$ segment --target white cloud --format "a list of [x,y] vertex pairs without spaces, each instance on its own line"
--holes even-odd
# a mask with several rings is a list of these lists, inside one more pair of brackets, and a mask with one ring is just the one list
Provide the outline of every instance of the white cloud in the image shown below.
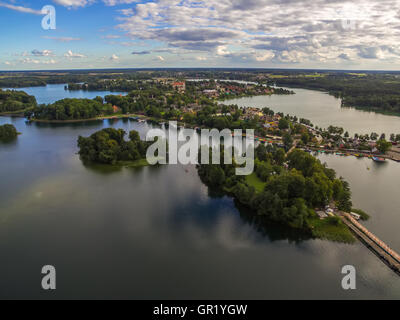
[[226,46],[218,46],[216,52],[217,55],[221,56],[225,56],[230,54],[230,52],[228,51]]
[[85,58],[86,56],[82,54],[76,53],[74,53],[71,50],[67,51],[64,55],[64,57],[71,59],[72,58]]
[[112,54],[112,55],[109,60],[112,61],[118,61],[119,59],[119,58],[116,54]]
[[[354,2],[347,0],[315,0],[311,1],[299,0],[212,0],[205,1],[192,0],[154,0],[149,2],[135,4],[132,10],[121,12],[119,28],[124,31],[132,40],[157,41],[168,47],[177,48],[180,53],[199,51],[207,52],[216,58],[234,61],[252,61],[259,64],[267,62],[282,64],[304,63],[312,64],[337,63],[338,58],[354,58],[354,54],[358,54],[358,62],[364,60],[380,62],[389,61],[400,61],[398,38],[400,27],[400,2],[395,0],[358,0]],[[109,1],[109,5],[120,4],[124,1]],[[347,19],[351,21],[350,29],[346,23]]]
[[268,61],[275,57],[275,55],[272,51],[268,51],[266,52],[262,55],[258,55],[255,57],[256,61],[261,62]]
[[142,0],[103,0],[104,3],[108,6],[113,6],[121,4],[128,4],[140,2]]
[[4,7],[12,10],[24,13],[34,14],[38,15],[42,15],[42,14],[41,10],[37,10],[33,9],[27,7],[14,5],[2,2],[0,2],[0,7]]
[[53,0],[55,3],[63,6],[73,8],[84,7],[95,2],[95,0]]
[[81,38],[67,37],[56,37],[48,36],[44,36],[41,38],[48,39],[49,39],[61,42],[65,42],[78,41],[82,40]]
[[52,64],[56,64],[57,62],[57,61],[53,59],[47,60],[42,60],[29,58],[25,58],[21,60],[18,62],[25,64],[46,64],[44,65]]
[[42,56],[42,57],[47,56],[54,56],[53,52],[50,50],[44,50],[40,51],[35,49],[36,50],[32,50],[31,53],[32,55],[37,57]]
[[[94,3],[115,7],[109,12],[117,13],[117,29],[124,32],[122,36],[112,34],[103,36],[109,45],[134,46],[136,55],[143,53],[143,60],[154,61],[165,61],[163,56],[145,56],[149,53],[163,54],[168,51],[168,63],[179,61],[207,61],[211,64],[216,63],[221,65],[250,64],[257,66],[302,64],[303,67],[341,67],[337,64],[372,66],[379,69],[379,64],[393,66],[400,62],[400,44],[397,39],[400,34],[400,0],[316,0],[310,1],[300,0],[150,0],[146,2],[139,0],[53,0],[54,3],[70,8],[82,8]],[[40,14],[40,12],[23,6],[14,5],[17,1],[0,1],[0,6],[22,12]],[[81,40],[80,38],[43,36],[43,38],[64,42]],[[86,57],[82,54],[69,52],[64,55],[69,59]],[[111,41],[118,38],[125,38],[120,41]]]

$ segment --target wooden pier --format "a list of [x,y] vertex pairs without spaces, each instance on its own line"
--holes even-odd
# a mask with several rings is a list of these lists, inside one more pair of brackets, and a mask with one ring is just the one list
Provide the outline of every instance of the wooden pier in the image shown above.
[[400,255],[397,253],[386,244],[369,231],[363,226],[359,223],[349,214],[342,212],[342,220],[359,239],[372,251],[387,265],[395,272],[400,276]]

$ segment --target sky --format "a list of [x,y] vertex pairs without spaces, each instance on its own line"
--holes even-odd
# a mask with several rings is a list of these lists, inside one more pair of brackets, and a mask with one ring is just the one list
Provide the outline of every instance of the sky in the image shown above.
[[[342,69],[355,70],[400,70],[400,1],[396,0],[227,0],[66,0],[0,0],[0,70],[42,70],[110,68],[206,67]],[[54,6],[56,19],[49,19],[46,10],[42,11],[43,6]],[[55,21],[55,29],[43,28],[42,19],[48,26],[50,21]]]

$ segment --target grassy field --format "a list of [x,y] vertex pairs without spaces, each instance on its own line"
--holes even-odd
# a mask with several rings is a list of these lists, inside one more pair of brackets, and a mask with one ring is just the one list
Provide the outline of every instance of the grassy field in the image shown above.
[[330,217],[322,220],[318,218],[311,218],[308,222],[312,230],[312,233],[314,237],[327,240],[345,243],[355,243],[355,238],[349,229],[339,218],[335,217]]
[[255,188],[256,192],[261,192],[264,190],[266,183],[260,180],[257,176],[255,172],[254,172],[250,175],[246,176],[246,180],[249,186],[253,186]]

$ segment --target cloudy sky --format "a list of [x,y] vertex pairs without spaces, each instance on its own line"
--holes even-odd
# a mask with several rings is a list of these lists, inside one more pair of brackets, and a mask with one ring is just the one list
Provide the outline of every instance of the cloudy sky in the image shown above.
[[[396,0],[213,0],[202,1],[198,0],[46,0],[0,0],[0,70],[27,70],[85,68],[190,67],[249,67],[400,70],[400,1]],[[42,27],[42,20],[49,22],[42,10],[45,5],[54,6],[56,15],[56,28],[47,30]]]

